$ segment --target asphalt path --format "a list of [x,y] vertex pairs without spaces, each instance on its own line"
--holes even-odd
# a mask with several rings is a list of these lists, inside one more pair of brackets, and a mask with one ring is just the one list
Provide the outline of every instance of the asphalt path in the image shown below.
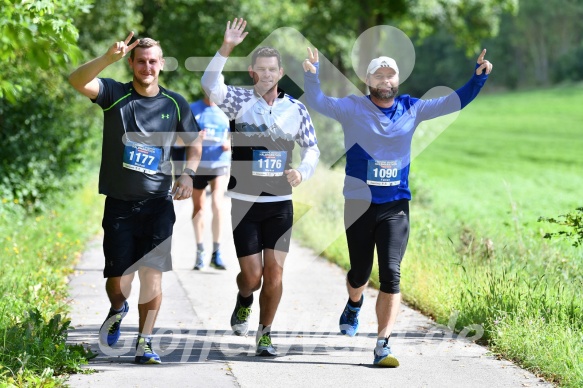
[[[250,321],[250,331],[247,337],[236,337],[229,326],[237,292],[235,281],[238,265],[230,232],[230,200],[225,198],[224,227],[222,250],[228,270],[220,271],[207,267],[202,271],[193,271],[196,247],[191,222],[192,204],[190,200],[175,202],[177,218],[172,245],[174,270],[163,275],[163,301],[156,325],[153,346],[164,362],[160,365],[137,365],[133,363],[138,320],[137,309],[138,277],[134,281],[133,292],[129,299],[130,311],[123,321],[120,341],[112,348],[99,346],[98,331],[109,309],[102,274],[104,260],[99,236],[88,246],[70,279],[72,329],[69,334],[69,342],[83,344],[99,355],[86,366],[94,373],[72,375],[67,383],[72,387],[292,387],[305,386],[336,387],[539,387],[551,385],[509,362],[490,355],[488,350],[436,323],[403,304],[391,341],[393,351],[402,365],[397,368],[380,368],[372,365],[376,334],[375,305],[377,290],[367,289],[360,317],[361,325],[358,334],[352,338],[339,334],[338,320],[346,302],[345,272],[292,240],[290,251],[285,263],[283,296],[272,329],[272,338],[280,356],[274,358],[255,357],[255,336],[258,323],[258,292]],[[210,206],[207,213],[206,248],[211,249]]]

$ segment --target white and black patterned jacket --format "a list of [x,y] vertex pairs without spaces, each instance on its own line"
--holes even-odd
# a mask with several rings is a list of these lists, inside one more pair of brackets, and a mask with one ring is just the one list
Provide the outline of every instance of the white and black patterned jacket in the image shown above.
[[286,152],[285,169],[291,169],[292,153],[296,142],[301,148],[301,163],[296,169],[300,173],[304,182],[314,174],[320,152],[317,145],[316,134],[309,114],[304,104],[278,89],[278,97],[271,106],[252,88],[248,88],[225,85],[220,75],[227,59],[217,53],[207,68],[202,78],[202,85],[208,95],[225,113],[231,121],[232,141],[232,157],[231,180],[229,186],[230,197],[238,199],[259,202],[273,202],[291,199],[291,187],[287,181],[285,174],[278,176],[257,176],[252,173],[254,151],[261,150]]

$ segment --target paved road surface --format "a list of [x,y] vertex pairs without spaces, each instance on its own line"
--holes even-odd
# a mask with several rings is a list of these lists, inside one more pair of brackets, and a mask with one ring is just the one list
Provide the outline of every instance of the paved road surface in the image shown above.
[[[496,360],[486,349],[462,338],[458,338],[445,328],[403,305],[393,336],[392,347],[401,364],[400,368],[388,369],[372,367],[373,349],[376,339],[376,322],[374,310],[376,290],[366,290],[359,334],[352,338],[338,334],[338,319],[347,299],[343,270],[293,242],[285,265],[283,297],[273,327],[272,339],[281,357],[267,359],[255,357],[255,331],[258,325],[258,292],[250,323],[249,337],[238,337],[232,334],[229,323],[237,291],[235,283],[238,267],[230,233],[230,201],[226,199],[223,253],[229,269],[222,271],[207,268],[203,271],[193,271],[195,246],[190,218],[193,206],[190,201],[175,202],[177,218],[173,243],[174,271],[164,274],[163,287],[164,297],[156,328],[158,335],[153,344],[162,358],[163,365],[133,365],[137,320],[137,302],[138,278],[134,282],[134,291],[129,300],[131,309],[123,322],[121,339],[114,348],[100,349],[97,333],[109,307],[104,289],[102,249],[99,237],[88,247],[71,278],[72,323],[75,328],[70,334],[70,342],[85,344],[100,355],[88,364],[97,373],[72,375],[69,380],[71,387],[273,387],[462,387],[529,387],[552,386],[507,361]],[[210,220],[207,224],[207,250],[211,247]]]

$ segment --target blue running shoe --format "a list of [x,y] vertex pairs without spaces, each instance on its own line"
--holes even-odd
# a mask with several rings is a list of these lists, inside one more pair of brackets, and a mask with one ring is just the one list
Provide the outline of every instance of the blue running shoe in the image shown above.
[[222,270],[226,270],[226,268],[222,260],[222,257],[219,250],[215,252],[213,252],[211,259],[210,266],[216,269]]
[[351,337],[355,336],[357,332],[359,327],[359,323],[358,316],[360,311],[360,307],[352,307],[347,303],[343,312],[340,318],[339,323],[340,330],[342,334],[347,335]]
[[152,350],[151,344],[151,340],[146,340],[145,338],[138,336],[137,344],[136,349],[135,363],[140,364],[162,364],[160,357]]
[[391,349],[387,341],[383,340],[379,340],[376,347],[374,351],[374,359],[373,364],[377,366],[384,367],[390,367],[394,368],[399,366],[399,362],[396,357],[392,354]]
[[121,320],[125,317],[129,310],[129,306],[126,300],[124,303],[123,308],[121,312],[117,312],[110,309],[108,314],[100,329],[99,333],[100,343],[103,345],[111,346],[117,343],[121,334],[120,330]]
[[196,261],[195,265],[193,269],[196,270],[201,270],[204,266],[204,250],[197,250]]
[[223,259],[220,251],[215,251],[217,252],[213,252],[213,254],[211,257],[211,267],[215,268],[216,269],[227,269],[227,268],[223,262]]

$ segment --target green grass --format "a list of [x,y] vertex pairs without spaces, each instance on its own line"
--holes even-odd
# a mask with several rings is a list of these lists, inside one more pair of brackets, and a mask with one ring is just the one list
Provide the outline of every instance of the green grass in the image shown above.
[[[583,300],[579,297],[583,284],[583,250],[571,246],[569,242],[543,239],[545,233],[557,230],[557,226],[537,221],[540,216],[551,217],[570,212],[581,205],[581,192],[583,185],[583,112],[583,86],[572,86],[553,89],[480,96],[460,114],[456,121],[449,127],[413,161],[411,183],[414,193],[411,209],[411,235],[408,250],[402,265],[402,291],[407,302],[446,325],[452,315],[457,314],[456,330],[479,324],[485,332],[479,342],[488,344],[493,351],[563,386],[576,387],[583,385]],[[297,224],[294,232],[303,241],[347,269],[348,261],[344,236],[338,228],[342,223],[341,183],[337,177],[339,172],[319,171],[315,180],[308,183],[294,195],[300,209],[312,207]],[[370,280],[374,285],[378,275],[373,273]]]
[[3,268],[0,274],[0,379],[0,385],[15,386],[61,386],[65,380],[65,374],[79,371],[79,367],[91,355],[80,346],[70,346],[65,343],[70,322],[66,317],[68,310],[67,300],[68,294],[67,276],[72,272],[73,264],[80,255],[86,241],[97,232],[102,209],[96,188],[96,183],[94,179],[83,189],[65,193],[70,198],[65,203],[53,205],[53,210],[39,215],[26,214],[22,209],[6,201],[0,212],[0,254]]
[[412,169],[423,173],[425,186],[429,186],[431,197],[440,209],[446,208],[456,220],[471,218],[478,219],[486,231],[498,231],[501,227],[512,232],[513,218],[534,227],[539,214],[554,215],[574,209],[580,202],[580,189],[583,184],[583,138],[581,134],[583,115],[578,108],[583,105],[583,86],[549,90],[540,90],[535,92],[480,96],[462,112],[456,122],[450,127],[413,162]]

